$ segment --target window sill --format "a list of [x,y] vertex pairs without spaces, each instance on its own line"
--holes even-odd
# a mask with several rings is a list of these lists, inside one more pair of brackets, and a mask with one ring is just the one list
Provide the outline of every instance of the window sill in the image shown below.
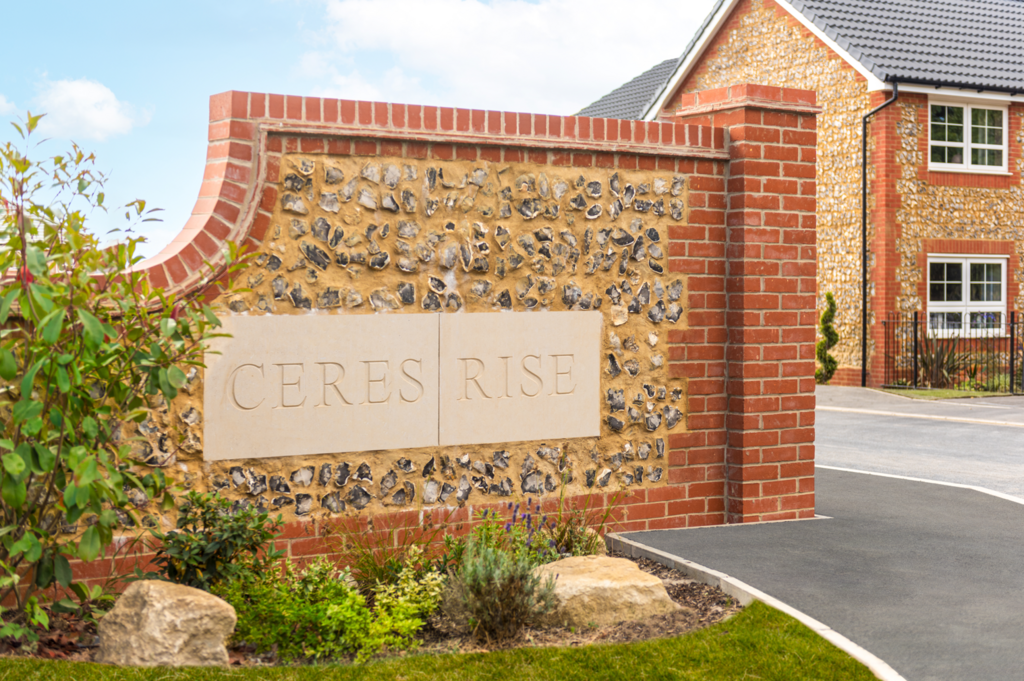
[[948,174],[968,175],[989,176],[994,176],[1011,177],[1013,173],[1000,169],[991,171],[974,169],[952,168],[942,168],[930,166],[926,169],[930,172]]

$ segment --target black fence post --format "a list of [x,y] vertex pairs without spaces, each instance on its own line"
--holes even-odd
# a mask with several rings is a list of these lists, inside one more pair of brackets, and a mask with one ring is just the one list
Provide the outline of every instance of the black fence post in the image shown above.
[[916,390],[918,387],[919,362],[918,347],[918,312],[914,310],[913,317],[913,385]]
[[1016,351],[1015,344],[1015,311],[1010,311],[1009,334],[1009,383],[1011,395],[1016,393],[1014,377],[1015,373],[1015,358]]

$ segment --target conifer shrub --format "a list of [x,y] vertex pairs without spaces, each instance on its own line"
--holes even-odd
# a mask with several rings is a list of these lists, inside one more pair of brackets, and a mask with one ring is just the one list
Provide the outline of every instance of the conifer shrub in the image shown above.
[[838,367],[838,361],[828,352],[839,342],[839,335],[833,325],[835,314],[838,308],[832,292],[825,293],[826,301],[826,309],[821,313],[819,328],[822,337],[816,345],[816,357],[819,365],[815,372],[815,379],[818,384],[828,384]]

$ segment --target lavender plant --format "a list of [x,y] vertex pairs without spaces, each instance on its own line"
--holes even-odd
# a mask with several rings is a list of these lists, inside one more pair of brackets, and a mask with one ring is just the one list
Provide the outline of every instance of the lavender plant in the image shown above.
[[555,542],[546,535],[555,528],[549,525],[549,518],[541,513],[541,506],[530,498],[525,504],[509,502],[507,509],[511,514],[507,517],[500,517],[497,511],[482,511],[480,518],[482,522],[473,529],[472,539],[479,546],[504,551],[518,560],[524,560],[534,567],[556,560],[560,557]]
[[[551,576],[543,578],[534,571],[535,565],[529,550],[517,555],[496,546],[490,546],[474,534],[467,542],[461,571],[456,575],[451,575],[443,606],[444,612],[454,621],[468,627],[476,637],[486,641],[500,641],[515,637],[524,627],[535,623],[555,607],[554,580]],[[512,537],[511,528],[504,538]]]

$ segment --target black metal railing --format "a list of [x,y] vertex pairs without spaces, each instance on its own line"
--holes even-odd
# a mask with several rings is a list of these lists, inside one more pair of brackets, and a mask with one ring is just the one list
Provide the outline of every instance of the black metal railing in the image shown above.
[[884,334],[884,386],[890,387],[937,388],[1016,394],[1024,392],[1024,323],[1016,313],[985,313],[983,318],[973,315],[965,325],[950,326],[943,315],[926,315],[915,313],[894,313],[882,321]]

